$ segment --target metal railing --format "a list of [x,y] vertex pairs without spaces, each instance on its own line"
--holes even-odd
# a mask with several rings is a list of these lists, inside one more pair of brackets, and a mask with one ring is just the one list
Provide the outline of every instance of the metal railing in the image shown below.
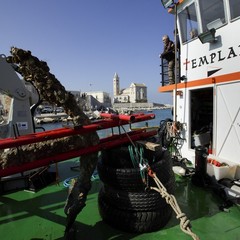
[[[161,57],[160,60],[161,58],[161,65],[160,63],[161,70],[161,74],[160,72],[161,78],[161,82],[162,86],[166,86],[170,84],[169,82],[168,67],[168,61],[164,58]],[[175,66],[174,69],[174,76],[175,74],[178,76],[176,76],[177,82],[178,84],[180,81],[180,59],[179,52],[177,52],[177,62],[174,64],[177,64],[177,73],[176,73],[175,72]]]

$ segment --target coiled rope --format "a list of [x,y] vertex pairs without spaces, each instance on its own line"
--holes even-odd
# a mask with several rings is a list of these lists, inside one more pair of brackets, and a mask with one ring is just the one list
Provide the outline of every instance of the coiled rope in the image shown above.
[[190,222],[185,214],[186,213],[182,213],[180,208],[174,196],[169,194],[164,186],[153,171],[149,168],[148,173],[148,175],[152,177],[155,182],[157,186],[158,187],[150,187],[150,189],[154,190],[160,193],[161,197],[166,199],[167,204],[169,204],[175,212],[176,214],[176,218],[179,219],[180,219],[180,227],[183,232],[189,235],[195,240],[200,240],[200,239],[196,234],[191,231],[191,227]]

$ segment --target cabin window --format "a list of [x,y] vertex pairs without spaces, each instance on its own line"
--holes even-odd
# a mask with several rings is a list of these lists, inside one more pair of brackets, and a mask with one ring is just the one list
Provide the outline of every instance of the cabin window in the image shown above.
[[188,6],[179,13],[179,21],[181,32],[181,39],[183,43],[195,38],[197,38],[198,34],[198,24],[195,5],[193,2],[192,4]]
[[222,25],[226,23],[226,20],[224,8],[224,4],[223,0],[210,0],[212,1],[206,0],[203,0],[199,1],[201,16],[202,20],[202,24],[203,32],[207,31],[213,28],[217,29],[218,28],[222,26]]
[[240,16],[240,5],[239,0],[229,0],[230,9],[231,19],[231,20],[236,18]]

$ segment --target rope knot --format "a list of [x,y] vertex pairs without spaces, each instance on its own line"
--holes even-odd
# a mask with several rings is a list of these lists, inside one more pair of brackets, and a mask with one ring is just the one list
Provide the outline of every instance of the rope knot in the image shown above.
[[150,167],[148,169],[148,175],[153,178],[157,177],[156,176],[156,175]]

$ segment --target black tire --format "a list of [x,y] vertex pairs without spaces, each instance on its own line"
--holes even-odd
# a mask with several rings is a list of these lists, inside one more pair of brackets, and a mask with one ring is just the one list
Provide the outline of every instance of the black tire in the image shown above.
[[[166,206],[167,204],[165,199],[161,197],[160,193],[154,190],[139,192],[130,192],[118,190],[115,189],[106,185],[105,185],[100,189],[99,196],[101,198],[103,198],[106,203],[111,205],[112,206],[125,211],[157,211],[162,208]],[[168,194],[174,194],[175,190],[175,180],[173,175],[165,185],[166,190],[167,189]]]
[[113,227],[123,231],[135,233],[139,233],[150,232],[158,230],[165,226],[168,222],[171,217],[172,213],[172,208],[168,205],[161,209],[157,211],[128,211],[120,210],[116,208],[105,202],[105,199],[100,196],[98,199],[98,205],[100,214],[103,220],[107,223]]
[[[117,189],[131,192],[144,191],[147,186],[157,186],[152,178],[148,176],[147,172],[144,172],[145,179],[142,179],[140,169],[138,168],[115,168],[110,166],[106,163],[105,159],[100,159],[98,162],[98,171],[99,177],[103,183],[113,187]],[[170,155],[168,151],[164,151],[161,158],[156,162],[150,165],[151,169],[155,172],[160,181],[164,184],[168,182],[169,178],[171,178],[173,174],[172,165],[172,161]]]
[[[134,166],[132,162],[131,157],[129,150],[129,146],[133,146],[128,144],[120,147],[112,148],[113,149],[103,150],[101,153],[102,162],[104,165],[108,165],[110,167],[118,169],[119,168],[133,168]],[[160,149],[156,151],[152,151],[148,149],[144,148],[143,149],[143,155],[144,159],[147,159],[149,164],[152,164],[160,160],[162,156],[162,149]],[[136,147],[139,145],[135,143]]]

